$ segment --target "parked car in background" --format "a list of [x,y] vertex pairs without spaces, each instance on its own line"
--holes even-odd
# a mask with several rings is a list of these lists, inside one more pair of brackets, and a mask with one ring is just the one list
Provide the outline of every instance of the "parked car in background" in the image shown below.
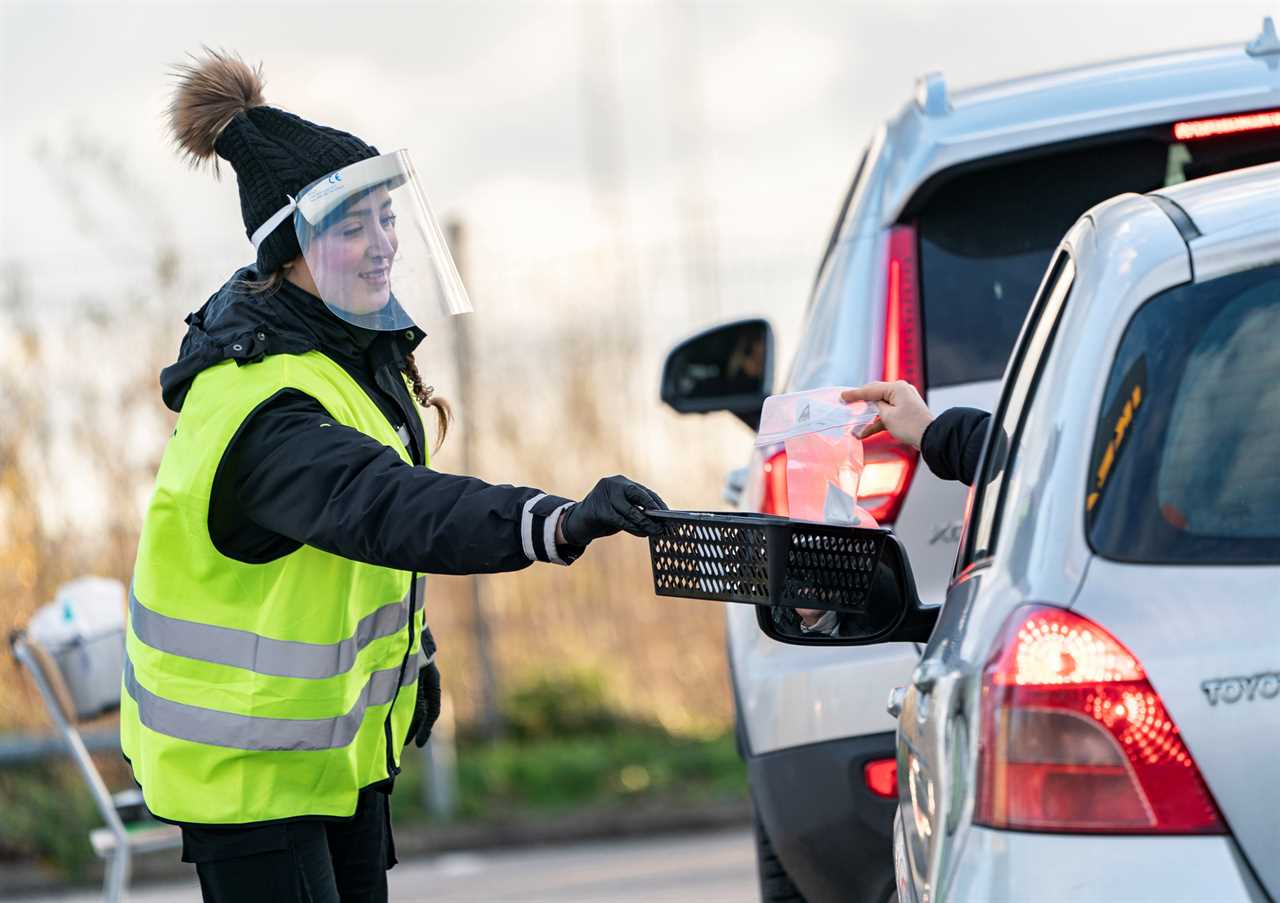
[[[1249,44],[1198,49],[1089,66],[952,93],[937,73],[920,79],[915,97],[876,133],[859,163],[820,265],[800,344],[785,381],[784,391],[898,378],[915,383],[932,407],[992,406],[1015,339],[1061,236],[1083,212],[1115,194],[1149,192],[1201,177],[1280,159],[1280,42],[1270,21]],[[764,900],[883,900],[893,894],[890,824],[897,801],[894,721],[883,712],[886,694],[906,682],[918,663],[920,649],[910,644],[797,648],[762,634],[766,610],[729,605],[728,650],[742,752],[748,762]],[[908,550],[922,599],[942,602],[956,559],[965,500],[963,486],[941,482],[918,465],[917,454],[883,434],[868,441],[858,503],[895,532]],[[754,429],[763,396],[773,391],[772,330],[764,320],[720,326],[680,343],[666,360],[663,400],[683,412],[732,411]],[[726,495],[746,510],[786,514],[785,451],[766,448],[730,479]]]

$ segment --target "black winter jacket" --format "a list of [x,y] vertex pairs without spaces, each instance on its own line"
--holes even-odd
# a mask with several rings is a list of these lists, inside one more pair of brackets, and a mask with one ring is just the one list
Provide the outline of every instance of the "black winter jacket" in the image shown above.
[[921,443],[921,454],[931,471],[941,479],[958,481],[971,486],[975,478],[980,456],[990,423],[990,414],[974,408],[957,407],[946,410],[932,421],[925,431]]
[[[305,544],[354,560],[421,573],[483,573],[520,570],[534,560],[571,562],[583,549],[576,547],[547,548],[543,542],[545,517],[568,500],[529,488],[489,484],[481,480],[407,465],[394,450],[353,429],[337,424],[317,400],[297,390],[284,390],[266,401],[246,420],[224,454],[213,486],[208,523],[215,546],[230,558],[257,564],[286,555]],[[241,283],[259,277],[248,267],[237,274],[199,310],[190,315],[178,360],[160,374],[166,406],[179,412],[193,380],[202,370],[228,359],[249,367],[269,354],[321,352],[343,367],[361,386],[399,432],[415,463],[422,463],[426,440],[420,419],[400,372],[406,356],[423,339],[420,329],[375,333],[337,319],[318,299],[288,282],[269,298],[249,294]]]

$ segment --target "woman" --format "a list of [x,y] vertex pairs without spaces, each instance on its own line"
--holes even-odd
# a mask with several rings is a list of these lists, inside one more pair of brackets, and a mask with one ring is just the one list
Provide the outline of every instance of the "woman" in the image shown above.
[[212,52],[181,69],[170,113],[178,146],[196,163],[220,157],[236,171],[244,223],[257,255],[191,316],[178,361],[161,373],[163,399],[180,416],[164,455],[143,527],[131,595],[121,726],[121,744],[152,813],[183,826],[184,860],[195,863],[206,901],[386,900],[386,869],[395,863],[387,800],[408,739],[424,744],[440,707],[435,647],[423,616],[423,573],[482,573],[519,570],[535,560],[569,564],[595,539],[622,531],[641,536],[661,531],[644,510],[666,507],[651,491],[620,476],[602,480],[582,502],[430,470],[424,425],[414,402],[434,409],[441,440],[448,428],[449,407],[424,384],[412,353],[423,337],[417,319],[470,306],[405,152],[382,155],[358,138],[263,104],[260,75],[237,58]]

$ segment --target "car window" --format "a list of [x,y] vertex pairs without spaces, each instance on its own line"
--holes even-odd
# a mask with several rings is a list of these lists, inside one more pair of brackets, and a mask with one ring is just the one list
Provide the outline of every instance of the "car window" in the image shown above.
[[1174,142],[1170,125],[1056,149],[1044,148],[1006,160],[984,161],[981,168],[962,169],[934,185],[925,185],[909,209],[917,223],[927,385],[935,387],[1000,378],[1032,297],[1062,235],[1089,208],[1110,197],[1127,192],[1143,193],[1188,179],[1280,158],[1280,145],[1274,134],[1225,136],[1193,142]]
[[975,484],[974,506],[969,519],[962,566],[988,557],[995,552],[1005,475],[1012,467],[1020,439],[1021,427],[1042,371],[1075,276],[1075,265],[1069,254],[1062,252],[1053,262],[1028,315],[1012,359],[1000,401],[994,413]]
[[1280,266],[1271,266],[1171,289],[1145,303],[1130,321],[1114,361],[1101,410],[1085,495],[1085,513],[1090,543],[1097,553],[1116,560],[1167,563],[1280,563],[1280,471],[1275,462],[1280,443],[1280,277]]

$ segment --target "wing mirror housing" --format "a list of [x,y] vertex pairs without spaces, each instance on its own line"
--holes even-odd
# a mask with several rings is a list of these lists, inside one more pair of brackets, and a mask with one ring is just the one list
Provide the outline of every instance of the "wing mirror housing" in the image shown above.
[[666,356],[661,383],[661,400],[679,413],[706,413],[728,410],[754,431],[758,429],[762,404],[772,391],[775,348],[773,331],[767,320],[755,318],[735,321],[705,330],[681,341]]
[[894,642],[927,642],[936,623],[941,605],[924,605],[919,597],[905,547],[895,535],[885,530],[886,534],[880,557],[869,577],[871,586],[865,604],[859,612],[772,605],[757,606],[757,623],[762,632],[776,641],[804,645],[870,645]]

